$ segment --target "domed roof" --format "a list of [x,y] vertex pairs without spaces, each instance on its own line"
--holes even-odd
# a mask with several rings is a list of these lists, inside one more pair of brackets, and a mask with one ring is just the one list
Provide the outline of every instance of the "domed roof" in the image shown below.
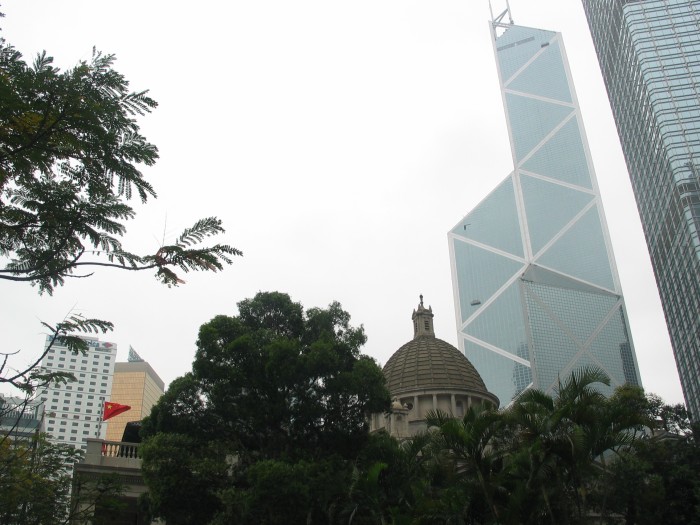
[[416,338],[405,344],[393,354],[384,367],[383,371],[387,386],[393,396],[407,390],[426,389],[455,389],[476,391],[486,393],[487,389],[480,375],[466,357],[456,348],[450,344],[438,338],[424,335]]
[[433,317],[432,308],[424,309],[421,295],[421,302],[417,310],[413,311],[414,331],[414,339],[405,344],[394,353],[384,366],[383,371],[388,389],[393,396],[411,391],[429,389],[466,390],[480,393],[489,397],[496,397],[489,393],[481,377],[469,360],[453,345],[435,337],[433,327]]

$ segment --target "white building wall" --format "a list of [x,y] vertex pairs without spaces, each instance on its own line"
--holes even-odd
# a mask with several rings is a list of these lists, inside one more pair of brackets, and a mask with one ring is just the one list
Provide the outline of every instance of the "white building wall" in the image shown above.
[[39,398],[45,404],[44,430],[49,435],[51,442],[67,444],[85,450],[87,438],[105,438],[106,426],[101,423],[104,402],[110,400],[117,347],[116,343],[104,342],[95,337],[84,337],[90,347],[86,355],[72,352],[64,346],[54,344],[41,362],[41,367],[48,371],[71,372],[77,380],[66,383],[53,383],[39,393]]

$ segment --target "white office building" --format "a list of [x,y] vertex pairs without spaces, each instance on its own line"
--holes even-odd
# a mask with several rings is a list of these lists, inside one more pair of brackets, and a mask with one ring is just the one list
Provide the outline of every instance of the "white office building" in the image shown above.
[[[105,438],[106,427],[101,421],[104,402],[110,400],[117,347],[116,343],[104,342],[95,337],[86,337],[82,338],[87,341],[89,349],[86,354],[73,352],[64,346],[55,343],[42,360],[41,365],[46,371],[57,372],[71,372],[75,377],[75,381],[52,383],[38,394],[45,407],[44,431],[48,433],[51,441],[86,449],[86,438]],[[47,346],[51,340],[47,337]]]

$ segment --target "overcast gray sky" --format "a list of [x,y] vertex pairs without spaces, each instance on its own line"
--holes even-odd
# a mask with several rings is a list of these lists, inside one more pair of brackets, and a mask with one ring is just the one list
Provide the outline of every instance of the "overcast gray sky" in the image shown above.
[[[228,229],[223,239],[246,253],[222,274],[189,274],[186,285],[170,290],[149,275],[99,269],[91,279],[71,280],[50,298],[25,284],[0,283],[0,338],[3,350],[22,350],[14,363],[23,365],[40,352],[44,338],[38,321],[57,322],[72,310],[115,322],[115,332],[102,338],[119,344],[119,359],[125,361],[130,343],[167,383],[190,369],[199,326],[218,314],[236,314],[236,303],[260,291],[279,290],[310,308],[339,300],[370,338],[364,350],[382,363],[412,336],[411,314],[421,292],[434,311],[437,336],[456,345],[457,338],[446,233],[513,169],[489,30],[488,0],[268,0],[195,3],[123,0],[4,0],[3,36],[28,58],[45,49],[63,69],[90,57],[92,46],[117,55],[116,68],[129,79],[134,90],[148,89],[161,106],[142,121],[142,131],[160,149],[161,161],[144,172],[159,193],[128,226],[127,248],[152,253],[201,216],[217,215]],[[644,387],[671,402],[682,402],[682,394],[634,200],[580,0],[510,0],[515,24],[562,31],[608,220]],[[494,11],[504,6],[504,0],[494,0]]]

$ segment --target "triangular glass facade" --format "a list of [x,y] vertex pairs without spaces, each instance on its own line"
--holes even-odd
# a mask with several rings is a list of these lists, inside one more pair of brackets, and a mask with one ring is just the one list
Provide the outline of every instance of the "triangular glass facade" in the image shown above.
[[499,397],[503,407],[530,385],[548,392],[556,388],[560,379],[581,366],[599,366],[611,377],[611,387],[600,387],[607,395],[624,382],[639,384],[639,374],[625,318],[625,310],[586,142],[580,122],[580,114],[567,66],[560,33],[510,25],[494,40],[515,167],[514,171],[449,233],[460,345],[485,380],[487,388]]

